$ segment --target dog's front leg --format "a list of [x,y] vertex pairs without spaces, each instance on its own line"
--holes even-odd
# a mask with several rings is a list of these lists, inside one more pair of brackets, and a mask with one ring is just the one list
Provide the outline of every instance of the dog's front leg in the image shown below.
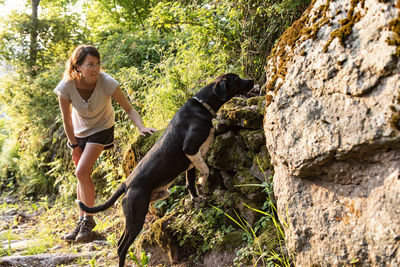
[[201,151],[198,151],[195,155],[191,155],[185,154],[192,163],[200,172],[200,177],[197,183],[197,190],[199,195],[204,195],[204,190],[209,174],[209,169],[201,155]]
[[193,167],[186,171],[186,187],[188,190],[192,200],[196,199],[198,197],[197,188],[196,190],[195,172],[195,168]]

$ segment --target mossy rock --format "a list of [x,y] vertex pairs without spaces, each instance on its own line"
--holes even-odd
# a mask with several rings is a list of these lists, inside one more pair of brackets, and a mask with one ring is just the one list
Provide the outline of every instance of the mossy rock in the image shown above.
[[[151,224],[150,228],[140,235],[135,243],[137,251],[158,251],[161,249],[164,253],[163,258],[161,263],[164,264],[171,263],[179,261],[179,252],[178,243],[174,237],[173,233],[169,226],[173,220],[175,213],[170,213],[157,220]],[[149,264],[153,265],[155,264],[154,260],[158,260],[152,257]],[[158,261],[157,264],[161,264]],[[164,256],[168,255],[168,257]]]
[[250,170],[251,169],[243,169],[239,171],[238,171],[234,177],[232,183],[233,181],[233,186],[235,189],[235,191],[237,191],[244,195],[248,198],[253,200],[262,201],[263,192],[263,189],[260,182],[257,178],[253,176]]
[[253,159],[253,163],[250,169],[250,173],[261,182],[265,182],[270,176],[274,174],[274,169],[272,164],[271,163],[271,158],[266,148],[267,147],[262,147],[258,154],[257,153]]
[[244,129],[239,131],[239,136],[241,136],[247,150],[258,153],[261,149],[261,148],[266,146],[266,142],[265,135],[263,130],[252,130]]
[[233,135],[229,132],[224,134],[218,135],[214,140],[209,150],[207,161],[208,165],[212,166],[221,170],[228,171],[236,171],[240,169],[246,168],[250,168],[252,164],[252,155],[245,150],[240,146],[240,137]]
[[166,231],[166,227],[170,222],[171,221],[174,214],[170,213],[152,223],[149,229],[145,231],[145,232],[141,234],[135,243],[138,247],[142,248],[149,245],[157,245],[161,247],[166,249],[168,245],[170,242],[171,237],[168,235],[168,231]]
[[260,192],[260,197],[262,193],[263,197],[255,201],[250,200],[246,197],[240,193],[233,194],[234,203],[235,207],[235,210],[239,211],[240,215],[251,225],[255,225],[254,224],[262,215],[262,214],[251,209],[252,208],[259,210],[261,210],[263,205],[263,204],[267,198],[266,194]]
[[281,236],[279,231],[276,227],[272,220],[268,221],[266,226],[262,232],[254,241],[253,247],[262,249],[262,251],[273,251],[277,252],[280,246],[280,241],[283,241],[283,237]]
[[132,144],[135,157],[138,163],[141,159],[142,159],[153,146],[160,138],[163,134],[165,130],[166,129],[163,129],[156,132],[151,135],[139,136],[134,144]]
[[243,231],[238,230],[229,233],[224,236],[222,241],[217,244],[216,249],[218,251],[223,251],[234,252],[235,249],[239,247],[244,243],[243,236]]
[[226,129],[229,127],[240,127],[250,129],[262,129],[263,119],[264,115],[265,101],[265,96],[260,96],[247,99],[243,98],[235,97],[226,103],[219,111],[216,118],[218,122],[216,126],[217,132],[222,132],[218,129]]
[[162,135],[166,129],[163,129],[156,132],[151,135],[139,136],[128,148],[125,152],[123,156],[123,160],[122,165],[123,171],[126,177],[130,176],[129,175],[137,164],[147,153],[151,148],[158,140]]
[[234,202],[233,193],[226,190],[216,189],[215,189],[210,196],[210,198],[209,200],[220,205],[224,207],[229,208],[234,206]]

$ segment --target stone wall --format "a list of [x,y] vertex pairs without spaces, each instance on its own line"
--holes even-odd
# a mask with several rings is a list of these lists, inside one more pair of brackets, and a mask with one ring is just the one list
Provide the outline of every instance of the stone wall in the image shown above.
[[288,247],[295,256],[297,266],[341,266],[355,264],[362,266],[398,266],[400,261],[400,166],[399,95],[400,91],[399,72],[399,2],[371,0],[365,1],[340,0],[334,1],[318,0],[313,2],[303,16],[281,37],[269,59],[266,88],[268,101],[265,113],[264,126],[267,147],[274,166],[274,188],[280,218],[290,225],[285,230]]

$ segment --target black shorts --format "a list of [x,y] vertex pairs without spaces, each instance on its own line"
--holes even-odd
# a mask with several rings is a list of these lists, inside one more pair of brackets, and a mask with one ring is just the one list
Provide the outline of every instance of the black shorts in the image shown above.
[[88,144],[97,144],[101,145],[106,149],[111,149],[114,145],[114,126],[112,126],[112,127],[94,134],[84,138],[76,137],[77,142],[79,146],[82,150],[83,151],[87,143]]

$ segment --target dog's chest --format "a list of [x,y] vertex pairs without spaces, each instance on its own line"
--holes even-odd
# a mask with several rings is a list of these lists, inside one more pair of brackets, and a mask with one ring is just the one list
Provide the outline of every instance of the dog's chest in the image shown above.
[[201,155],[204,156],[207,152],[212,142],[214,136],[214,132],[215,132],[214,128],[211,128],[210,131],[209,135],[203,144],[201,145],[200,150]]

